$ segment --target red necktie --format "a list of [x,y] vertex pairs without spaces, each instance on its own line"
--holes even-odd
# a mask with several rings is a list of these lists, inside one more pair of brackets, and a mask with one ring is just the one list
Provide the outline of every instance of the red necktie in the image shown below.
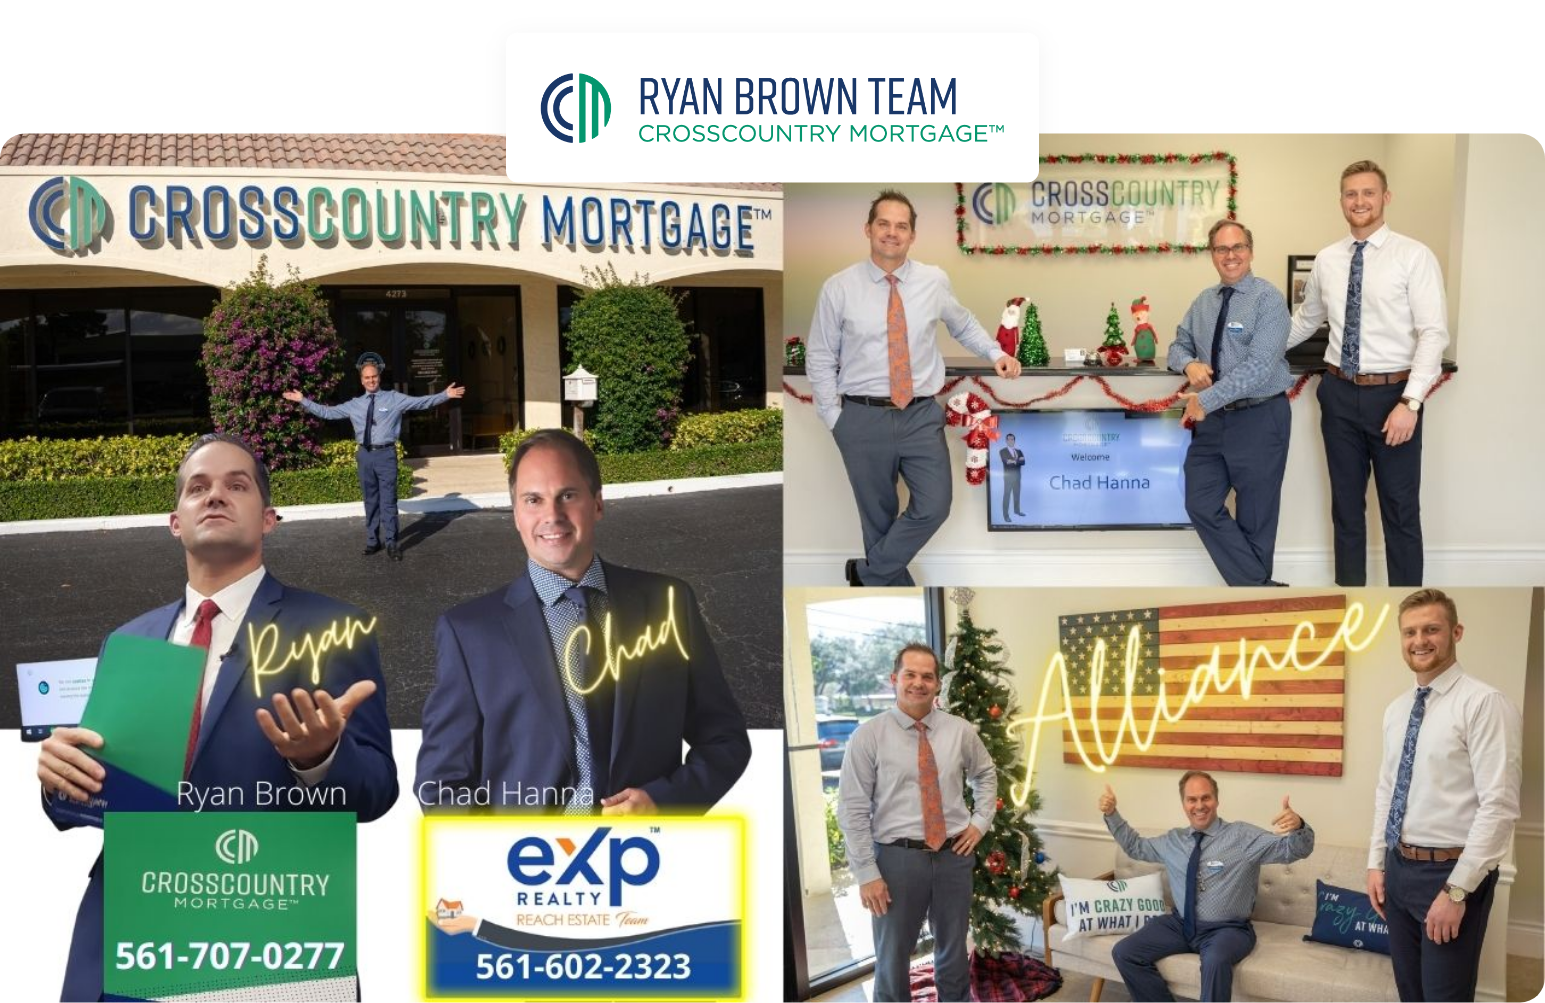
[[898,410],[908,407],[913,398],[913,385],[907,334],[906,318],[898,287],[898,280],[895,275],[886,275],[890,288],[887,315],[887,328],[891,399]]
[[913,726],[919,731],[918,762],[924,834],[924,842],[933,850],[938,851],[946,841],[946,830],[942,807],[942,798],[936,761],[926,733],[926,726],[920,721]]
[[[207,599],[202,601],[196,613],[194,629],[190,642],[190,646],[201,648],[207,652],[212,644],[212,620],[221,611],[213,600]],[[185,759],[184,777],[189,776],[197,744],[202,719],[203,699],[203,684],[201,673],[200,682],[195,694]]]

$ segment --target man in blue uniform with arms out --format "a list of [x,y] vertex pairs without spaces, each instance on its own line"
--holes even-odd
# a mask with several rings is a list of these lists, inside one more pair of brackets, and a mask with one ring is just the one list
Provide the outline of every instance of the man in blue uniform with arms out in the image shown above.
[[452,382],[444,391],[432,395],[415,397],[380,388],[384,360],[374,352],[365,352],[356,362],[364,394],[338,406],[321,405],[309,399],[299,390],[286,391],[281,395],[287,400],[299,404],[309,413],[323,419],[348,419],[352,423],[358,448],[356,458],[366,514],[366,544],[362,553],[367,556],[379,552],[384,545],[389,558],[400,562],[402,555],[397,543],[397,475],[396,448],[404,412],[430,409],[450,399],[460,399],[466,390]]

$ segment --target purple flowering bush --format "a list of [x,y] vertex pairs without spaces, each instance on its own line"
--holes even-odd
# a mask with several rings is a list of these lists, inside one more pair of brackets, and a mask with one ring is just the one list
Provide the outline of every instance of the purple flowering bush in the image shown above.
[[210,415],[216,430],[242,438],[274,471],[314,466],[321,458],[320,422],[280,396],[283,391],[297,388],[313,399],[326,399],[344,377],[341,347],[326,303],[317,285],[302,280],[294,270],[288,279],[276,285],[267,268],[265,254],[247,280],[232,284],[205,322],[205,338],[201,363],[210,389]]

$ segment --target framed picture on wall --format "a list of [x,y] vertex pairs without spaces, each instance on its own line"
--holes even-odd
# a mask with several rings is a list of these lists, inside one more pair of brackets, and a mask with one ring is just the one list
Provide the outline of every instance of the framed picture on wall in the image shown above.
[[1289,255],[1288,260],[1288,279],[1285,287],[1290,310],[1295,311],[1303,303],[1305,290],[1316,255]]

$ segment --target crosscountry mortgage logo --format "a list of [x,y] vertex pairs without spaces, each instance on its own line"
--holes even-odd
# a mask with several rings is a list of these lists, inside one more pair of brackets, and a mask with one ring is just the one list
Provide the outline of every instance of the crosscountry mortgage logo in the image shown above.
[[[972,203],[974,212],[982,222],[991,225],[1001,225],[1010,219],[1017,205],[1017,200],[1010,186],[1003,183],[990,183],[979,186],[973,194]],[[992,205],[990,211],[987,204],[989,193],[992,197]]]
[[34,193],[29,206],[29,220],[35,233],[47,246],[60,251],[77,251],[89,246],[101,233],[106,224],[107,208],[105,200],[90,183],[81,178],[56,176],[43,183]]
[[245,864],[255,857],[259,849],[258,840],[253,833],[240,829],[232,829],[224,832],[216,839],[215,851],[220,860],[228,864]]
[[[608,92],[596,78],[581,73],[561,75],[549,84],[542,97],[541,112],[544,125],[553,136],[566,143],[578,142],[583,143],[596,138],[601,128],[609,122],[612,108]],[[563,100],[575,91],[577,85],[577,126],[563,117],[562,107]]]

